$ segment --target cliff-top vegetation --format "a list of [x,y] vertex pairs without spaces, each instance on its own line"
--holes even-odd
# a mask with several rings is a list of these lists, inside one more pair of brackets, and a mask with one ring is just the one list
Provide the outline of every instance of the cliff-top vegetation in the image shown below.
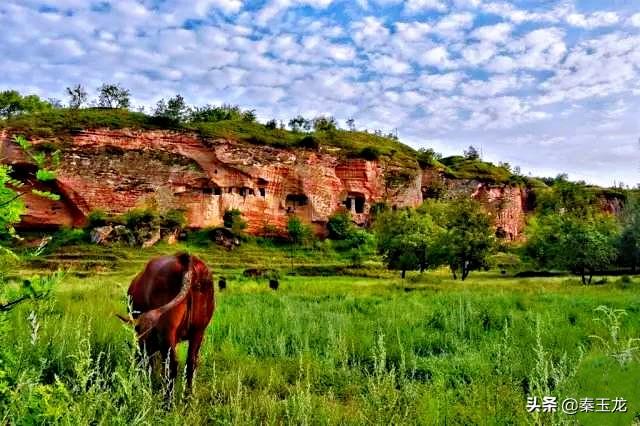
[[436,169],[453,178],[476,179],[492,183],[526,183],[527,179],[518,177],[517,170],[511,170],[508,164],[495,165],[481,160],[475,149],[471,148],[462,156],[444,158],[430,149],[416,150],[400,142],[396,134],[383,132],[379,130],[357,130],[354,119],[346,120],[346,128],[340,128],[334,117],[320,116],[309,119],[298,115],[287,122],[272,120],[262,123],[258,121],[254,110],[244,110],[236,106],[227,105],[217,106],[206,105],[200,107],[187,105],[181,96],[159,101],[154,110],[148,113],[143,110],[135,111],[131,108],[128,91],[116,85],[104,85],[99,91],[97,99],[89,106],[85,107],[87,95],[81,85],[68,89],[70,100],[67,106],[57,101],[45,101],[34,95],[24,96],[15,91],[0,91],[0,127],[29,137],[52,138],[62,138],[83,130],[103,128],[113,129],[164,130],[195,133],[208,140],[227,139],[239,142],[283,148],[325,149],[341,156],[385,161],[394,165],[414,169],[419,167]]

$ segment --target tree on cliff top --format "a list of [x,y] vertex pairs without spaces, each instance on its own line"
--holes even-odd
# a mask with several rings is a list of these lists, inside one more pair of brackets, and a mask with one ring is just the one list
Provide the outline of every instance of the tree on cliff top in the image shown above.
[[181,95],[177,94],[176,96],[171,98],[166,101],[162,99],[156,104],[156,108],[154,112],[154,117],[168,122],[172,124],[179,124],[185,121],[188,117],[190,113],[190,109]]
[[129,90],[124,88],[118,84],[111,84],[105,83],[99,88],[98,95],[98,106],[104,108],[120,108],[127,109],[130,105],[130,94]]
[[66,91],[70,99],[69,102],[69,107],[73,109],[78,109],[84,104],[85,104],[88,98],[88,94],[85,89],[81,84],[74,85],[76,86],[66,88]]
[[35,95],[22,96],[19,92],[12,90],[0,91],[0,118],[7,119],[21,114],[42,112],[53,108],[50,103],[41,99]]

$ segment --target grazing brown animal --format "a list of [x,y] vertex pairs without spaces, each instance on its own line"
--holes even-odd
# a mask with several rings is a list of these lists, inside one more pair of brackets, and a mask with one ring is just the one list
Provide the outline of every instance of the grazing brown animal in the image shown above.
[[170,387],[178,373],[178,363],[176,357],[176,346],[179,342],[189,340],[187,363],[187,389],[191,390],[194,374],[198,360],[198,354],[206,328],[211,320],[215,307],[215,298],[212,277],[208,268],[200,259],[185,253],[179,253],[175,255],[158,257],[149,261],[143,272],[136,276],[127,291],[131,301],[132,318],[118,317],[135,325],[141,350],[151,358],[158,355],[164,362],[168,355]]

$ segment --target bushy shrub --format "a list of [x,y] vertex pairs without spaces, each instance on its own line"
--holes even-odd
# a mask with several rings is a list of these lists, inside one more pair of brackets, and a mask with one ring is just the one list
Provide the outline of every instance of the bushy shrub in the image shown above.
[[313,136],[311,135],[306,135],[299,140],[297,144],[298,147],[310,149],[318,149],[319,147],[319,143],[317,139]]
[[372,161],[377,160],[380,158],[381,154],[378,148],[369,146],[367,146],[362,149],[359,154],[364,159]]
[[187,221],[186,220],[185,211],[181,209],[171,209],[160,215],[161,226],[170,229],[180,229],[184,227]]
[[312,232],[310,227],[301,221],[300,217],[294,216],[290,216],[287,223],[287,231],[290,241],[295,244],[302,244],[310,240],[312,236]]
[[86,222],[86,228],[91,229],[98,227],[105,226],[109,219],[108,215],[105,211],[98,209],[92,211],[87,215]]
[[50,248],[55,247],[71,245],[86,242],[88,238],[88,233],[84,229],[72,228],[62,228],[53,235],[53,239]]
[[352,220],[350,214],[346,212],[338,212],[330,217],[327,223],[327,229],[329,234],[329,238],[335,240],[342,240],[346,239],[349,235],[353,228]]
[[145,225],[155,226],[159,225],[159,218],[158,213],[152,210],[148,209],[132,209],[123,214],[121,218],[126,227],[133,230]]
[[229,209],[231,210],[226,210],[223,216],[223,223],[225,228],[231,229],[236,236],[240,236],[243,232],[246,227],[247,223],[242,218],[242,212],[237,209]]

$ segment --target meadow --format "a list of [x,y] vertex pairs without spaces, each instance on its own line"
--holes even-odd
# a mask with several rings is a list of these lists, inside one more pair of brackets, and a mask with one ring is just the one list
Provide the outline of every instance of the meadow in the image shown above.
[[[640,332],[640,278],[609,277],[598,285],[585,286],[575,277],[517,278],[492,271],[472,274],[466,282],[452,281],[446,271],[410,274],[403,280],[373,260],[358,268],[349,268],[332,250],[304,249],[293,251],[250,243],[230,253],[218,248],[186,247],[209,263],[216,279],[224,275],[228,288],[217,292],[218,308],[205,336],[193,395],[185,396],[180,379],[169,408],[147,370],[138,363],[133,332],[113,315],[126,312],[126,290],[132,278],[152,255],[174,252],[177,248],[161,245],[148,250],[88,246],[66,247],[55,253],[12,266],[5,279],[14,280],[59,267],[67,270],[49,299],[24,303],[0,318],[3,338],[0,372],[0,424],[351,424],[355,425],[376,424],[541,424],[628,425],[640,422],[640,359],[638,351]],[[527,413],[526,396],[569,398],[623,398],[627,400],[627,413]],[[270,290],[265,279],[247,278],[242,273],[245,268],[267,266],[281,269],[280,289]],[[181,369],[187,352],[185,344],[180,347]]]

